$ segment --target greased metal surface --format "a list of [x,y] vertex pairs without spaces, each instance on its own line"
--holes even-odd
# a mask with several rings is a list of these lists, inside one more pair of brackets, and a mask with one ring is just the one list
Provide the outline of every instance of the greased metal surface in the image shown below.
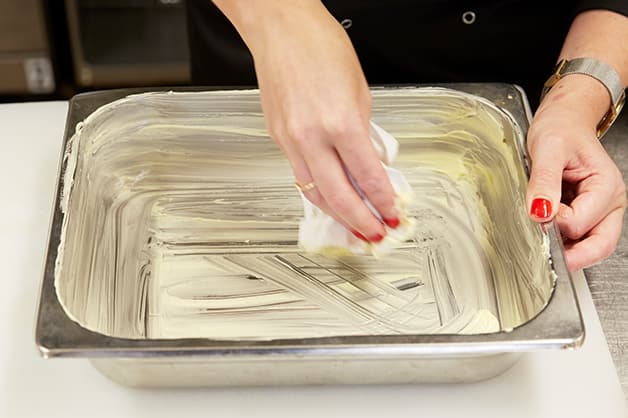
[[[568,298],[557,301],[572,314],[566,328],[545,331],[544,338],[522,344],[519,330],[475,337],[458,335],[510,330],[532,319],[549,300],[553,283],[540,230],[528,221],[521,201],[525,183],[519,126],[487,102],[456,92],[428,89],[374,90],[374,119],[391,131],[410,152],[398,164],[414,178],[413,185],[426,195],[413,210],[424,221],[419,234],[383,266],[366,259],[330,260],[297,253],[293,239],[298,211],[290,202],[290,171],[265,138],[255,92],[156,94],[132,97],[100,110],[86,121],[69,147],[63,203],[67,215],[76,204],[77,222],[66,224],[57,279],[59,301],[81,326],[109,337],[110,347],[135,355],[152,342],[153,348],[143,354],[156,355],[177,346],[194,350],[262,349],[288,347],[293,355],[300,351],[337,356],[335,361],[352,362],[343,353],[378,355],[397,361],[418,354],[498,352],[502,341],[501,349],[519,351],[534,346],[568,346],[577,344],[582,334],[574,299],[559,276],[566,274],[559,254],[554,254],[559,292]],[[127,132],[100,128],[96,122],[119,110],[115,123],[140,116]],[[111,215],[103,214],[104,223],[84,221],[109,208],[101,202],[111,202]],[[139,338],[142,344],[115,344],[122,338]],[[189,346],[189,338],[211,338],[204,344]],[[173,345],[152,338],[187,338]],[[513,87],[504,100],[522,100]],[[81,237],[100,236],[91,248]],[[234,126],[224,122],[230,117],[244,119]],[[554,233],[550,233],[553,254],[557,251]],[[81,251],[101,257],[76,257]],[[208,117],[215,117],[209,125],[197,121]],[[139,149],[124,148],[135,140]],[[91,229],[89,233],[80,230],[81,225]],[[96,202],[90,211],[90,198]]]

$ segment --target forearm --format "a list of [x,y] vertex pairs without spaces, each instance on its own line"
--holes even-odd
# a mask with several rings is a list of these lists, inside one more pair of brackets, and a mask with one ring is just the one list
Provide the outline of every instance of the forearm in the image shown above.
[[[581,14],[575,19],[565,40],[559,59],[572,59],[582,57],[594,58],[608,64],[618,73],[624,87],[628,85],[628,18],[617,13],[603,10],[593,10]],[[586,75],[569,75],[561,80],[552,89],[538,111],[542,111],[545,106],[559,102],[571,107],[588,121],[590,126],[597,124],[609,108],[610,104],[610,96],[605,87],[598,81]]]
[[330,15],[320,0],[213,0],[214,3],[232,23],[251,51],[256,50],[258,46],[264,45],[266,39],[274,32],[284,30],[287,26],[300,25],[306,25],[315,21],[328,20]]
[[602,61],[613,67],[619,74],[624,87],[628,86],[628,18],[617,13],[603,10],[596,10],[582,13],[575,19],[567,36],[560,54],[560,58],[569,59],[580,57],[591,57]]

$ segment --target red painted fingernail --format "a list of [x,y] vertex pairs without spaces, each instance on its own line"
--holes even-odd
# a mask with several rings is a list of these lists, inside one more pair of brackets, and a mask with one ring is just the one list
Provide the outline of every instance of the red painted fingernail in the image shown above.
[[384,238],[384,236],[380,234],[376,234],[368,239],[369,242],[373,242],[377,243],[381,242]]
[[400,221],[398,217],[394,217],[396,218],[388,219],[384,218],[383,220],[385,224],[391,228],[395,229],[396,228],[400,225]]
[[351,230],[352,234],[357,238],[363,241],[368,242],[367,238],[359,232],[355,230]]
[[530,211],[533,216],[540,219],[548,218],[552,212],[552,206],[550,201],[546,199],[542,198],[535,198],[532,202]]

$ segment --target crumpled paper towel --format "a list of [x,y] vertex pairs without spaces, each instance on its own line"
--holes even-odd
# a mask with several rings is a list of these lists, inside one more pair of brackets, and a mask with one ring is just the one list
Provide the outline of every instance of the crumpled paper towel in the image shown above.
[[[398,143],[395,138],[371,121],[370,128],[370,137],[397,195],[395,206],[399,215],[400,225],[394,229],[384,225],[387,231],[386,237],[380,243],[367,243],[357,238],[341,224],[314,205],[301,193],[304,209],[304,216],[300,224],[298,241],[301,248],[307,252],[318,253],[331,256],[350,255],[383,255],[388,253],[405,241],[413,238],[416,223],[415,219],[408,217],[407,209],[413,198],[413,192],[404,175],[400,171],[388,166],[396,159],[398,152]],[[366,198],[353,178],[347,173],[350,180],[356,190],[376,217],[381,220],[381,217]]]

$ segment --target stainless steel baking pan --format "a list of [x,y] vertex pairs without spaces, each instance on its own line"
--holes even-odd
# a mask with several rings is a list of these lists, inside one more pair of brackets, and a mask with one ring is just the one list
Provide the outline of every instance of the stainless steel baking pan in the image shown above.
[[417,221],[416,236],[389,256],[329,258],[300,252],[295,240],[302,209],[287,162],[266,135],[256,90],[149,92],[122,90],[82,94],[71,100],[38,313],[36,340],[43,357],[88,357],[99,371],[122,384],[141,386],[176,386],[333,383],[448,382],[480,380],[502,373],[525,352],[542,349],[566,349],[580,346],[585,332],[555,225],[540,227],[527,219],[524,200],[527,179],[524,141],[529,115],[525,95],[515,86],[499,84],[460,84],[436,87],[390,87],[373,89],[373,120],[399,139],[401,152],[395,166],[403,171],[416,193],[409,212]]

